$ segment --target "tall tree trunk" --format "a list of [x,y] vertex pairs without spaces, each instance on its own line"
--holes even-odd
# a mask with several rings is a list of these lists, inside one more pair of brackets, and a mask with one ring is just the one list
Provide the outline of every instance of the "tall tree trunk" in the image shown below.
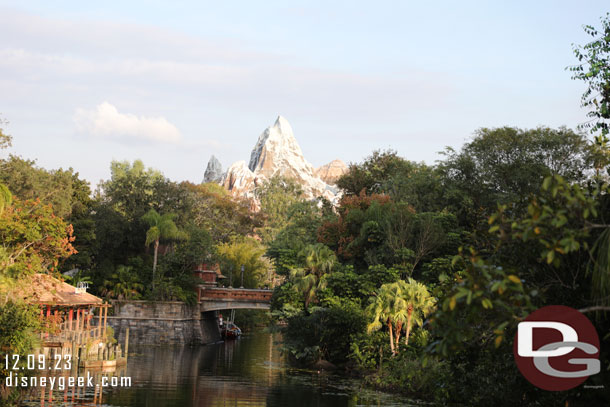
[[157,264],[158,254],[159,243],[159,239],[158,238],[155,242],[154,247],[153,267],[153,274],[152,287],[154,291],[155,281],[155,277]]
[[388,319],[387,323],[389,328],[390,342],[392,355],[395,355],[394,334],[393,336],[393,327],[392,323],[390,319]]
[[397,354],[399,351],[399,340],[401,335],[402,329],[402,321],[398,321],[397,324],[395,336],[396,336],[395,345],[396,343],[396,348]]
[[409,337],[411,328],[412,316],[413,310],[413,306],[409,304],[408,311],[407,324],[405,338],[405,344],[408,345]]

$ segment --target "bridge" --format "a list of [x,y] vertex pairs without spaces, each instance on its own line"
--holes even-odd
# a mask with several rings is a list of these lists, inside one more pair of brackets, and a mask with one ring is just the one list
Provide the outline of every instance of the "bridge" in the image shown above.
[[273,290],[234,288],[222,288],[204,284],[197,286],[198,304],[192,305],[177,301],[112,300],[114,314],[107,317],[109,325],[113,327],[119,342],[123,342],[128,331],[130,336],[130,342],[142,344],[202,344],[213,343],[220,340],[217,315],[219,311],[234,309],[252,309],[269,310]]
[[198,288],[198,300],[201,312],[224,310],[231,309],[259,309],[264,310],[269,309],[273,290],[261,289],[227,288],[210,287],[201,284]]

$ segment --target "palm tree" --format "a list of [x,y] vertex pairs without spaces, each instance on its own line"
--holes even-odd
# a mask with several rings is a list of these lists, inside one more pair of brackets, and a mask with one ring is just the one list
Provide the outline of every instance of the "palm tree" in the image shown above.
[[408,345],[411,329],[414,324],[421,326],[425,317],[435,308],[435,300],[428,291],[426,286],[409,277],[408,281],[400,280],[394,283],[383,284],[377,291],[371,303],[367,309],[370,314],[373,315],[373,320],[367,327],[368,332],[381,329],[384,324],[388,326],[392,354],[395,354],[398,347],[400,336],[404,327],[406,329],[405,338],[405,344]]
[[402,296],[402,300],[404,300],[406,307],[407,320],[406,323],[405,344],[408,345],[412,325],[422,326],[425,317],[431,313],[435,308],[436,300],[432,297],[427,288],[424,284],[418,282],[412,278],[408,278],[406,282],[403,279],[398,282],[401,286]]
[[396,353],[395,348],[394,329],[395,305],[396,293],[395,295],[393,284],[384,284],[377,290],[373,299],[367,310],[369,313],[373,315],[373,320],[367,327],[367,332],[377,331],[387,324],[390,338],[390,347],[393,356]]
[[109,280],[105,280],[103,283],[102,295],[112,298],[123,300],[136,299],[140,298],[141,293],[144,287],[137,280],[133,271],[133,268],[129,266],[119,265],[114,273],[111,275]]
[[145,245],[148,246],[154,243],[153,270],[152,288],[154,289],[156,268],[157,267],[158,251],[159,244],[161,239],[177,239],[182,235],[173,221],[176,215],[171,213],[161,215],[153,209],[150,209],[142,218],[150,227],[147,232]]
[[336,261],[336,257],[333,251],[323,244],[318,243],[306,247],[299,253],[299,257],[304,259],[304,267],[300,268],[292,269],[290,273],[290,278],[294,283],[296,289],[303,294],[305,302],[304,306],[307,313],[310,302],[317,300],[317,293],[326,286],[325,274],[330,272]]

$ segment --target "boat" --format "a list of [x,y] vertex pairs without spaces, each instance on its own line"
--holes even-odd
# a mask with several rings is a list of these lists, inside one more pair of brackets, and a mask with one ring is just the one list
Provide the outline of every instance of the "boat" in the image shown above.
[[242,332],[240,328],[232,322],[226,322],[223,326],[221,332],[222,336],[226,339],[235,339],[241,336]]

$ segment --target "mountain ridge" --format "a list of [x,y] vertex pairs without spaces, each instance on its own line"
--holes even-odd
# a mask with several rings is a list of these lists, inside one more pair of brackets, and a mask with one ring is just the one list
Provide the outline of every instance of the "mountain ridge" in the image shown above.
[[[296,181],[303,189],[304,194],[307,199],[313,199],[323,197],[336,204],[341,195],[335,184],[337,179],[347,171],[347,167],[343,161],[337,159],[320,167],[316,168],[306,160],[293,132],[291,125],[283,116],[279,115],[273,125],[266,128],[258,138],[251,152],[249,161],[247,165],[245,160],[237,161],[230,166],[218,182],[235,196],[250,198],[258,208],[254,192],[255,188],[261,185],[274,176],[282,176]],[[217,162],[207,164],[211,170],[208,178],[212,179],[218,172]]]

